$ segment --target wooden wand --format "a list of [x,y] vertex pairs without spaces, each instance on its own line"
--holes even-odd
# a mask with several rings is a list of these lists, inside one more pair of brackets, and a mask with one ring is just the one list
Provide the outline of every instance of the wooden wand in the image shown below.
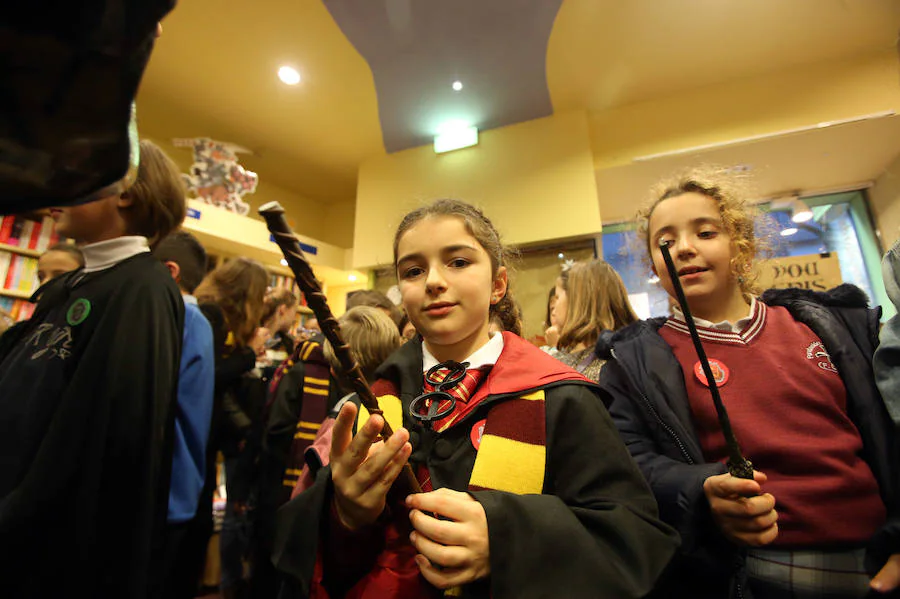
[[[259,208],[260,215],[265,219],[268,229],[274,238],[307,301],[308,307],[312,310],[318,321],[323,334],[329,342],[341,366],[340,376],[357,394],[361,403],[371,415],[384,415],[358,364],[340,333],[340,326],[331,311],[321,287],[303,253],[298,240],[285,219],[283,207],[277,202],[269,202]],[[408,462],[400,475],[413,493],[418,493],[422,490]],[[380,435],[381,439],[386,442],[394,432],[385,418]]]

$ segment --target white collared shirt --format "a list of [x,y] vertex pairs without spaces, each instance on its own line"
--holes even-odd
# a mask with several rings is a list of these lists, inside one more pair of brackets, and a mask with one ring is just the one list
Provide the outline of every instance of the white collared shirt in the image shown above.
[[[501,333],[495,333],[486,343],[468,357],[464,362],[469,362],[468,369],[478,368],[482,366],[493,365],[496,363],[504,347],[503,336]],[[423,374],[440,362],[430,353],[424,341],[422,345],[423,351]]]
[[[740,319],[733,323],[731,321],[725,320],[716,323],[696,317],[693,318],[696,326],[728,332],[740,333],[752,322],[756,307],[757,299],[751,296],[750,303],[747,316]],[[681,322],[685,322],[683,312],[677,304],[673,309],[673,317]]]

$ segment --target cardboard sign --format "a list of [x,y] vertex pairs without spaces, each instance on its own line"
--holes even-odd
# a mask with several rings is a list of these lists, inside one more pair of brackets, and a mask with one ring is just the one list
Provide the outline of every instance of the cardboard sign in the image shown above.
[[843,283],[837,253],[828,253],[789,257],[783,257],[761,261],[759,268],[760,272],[759,285],[762,289],[775,288],[801,288],[816,291],[825,291]]

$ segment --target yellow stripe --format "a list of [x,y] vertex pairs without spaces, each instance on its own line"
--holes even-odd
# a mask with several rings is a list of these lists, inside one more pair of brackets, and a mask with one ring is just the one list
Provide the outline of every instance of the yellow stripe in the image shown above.
[[545,401],[545,396],[544,391],[540,389],[530,394],[520,396],[519,399],[535,401]]
[[310,433],[298,432],[294,435],[294,439],[298,439],[315,440],[317,435]]
[[302,472],[302,469],[286,469],[285,472],[286,475],[300,476]]
[[317,345],[316,343],[309,343],[307,347],[303,350],[301,357],[302,360],[306,360],[312,352]]
[[493,435],[483,435],[470,480],[471,485],[519,494],[540,494],[543,489],[543,481],[545,468],[546,450],[544,446],[529,444]]
[[330,392],[326,389],[319,389],[311,387],[308,387],[304,389],[305,392],[318,395],[327,396]]
[[302,427],[310,429],[317,430],[321,428],[321,424],[314,423],[310,422],[300,421],[298,424],[298,428]]
[[[403,425],[401,401],[396,396],[390,395],[384,395],[377,398],[381,408],[387,421],[394,430],[396,430]],[[360,410],[358,418],[359,427],[368,420],[369,414],[365,407],[360,404]]]
[[320,379],[309,376],[304,377],[304,381],[327,386],[329,385],[329,380],[325,379]]
[[294,479],[284,479],[283,482],[283,486],[291,488],[294,488],[298,482],[298,480]]

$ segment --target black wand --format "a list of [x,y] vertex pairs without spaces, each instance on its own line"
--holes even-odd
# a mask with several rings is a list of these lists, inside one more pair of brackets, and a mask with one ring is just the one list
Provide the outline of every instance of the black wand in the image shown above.
[[725,439],[729,457],[726,465],[729,473],[734,477],[753,480],[753,465],[742,453],[738,442],[734,434],[727,411],[721,399],[716,381],[698,333],[668,247],[665,242],[661,242],[659,246],[661,251],[681,309],[687,325],[713,400],[722,432]]
[[[342,338],[339,324],[331,311],[321,287],[303,253],[298,240],[285,219],[283,207],[277,202],[269,202],[259,208],[260,215],[265,219],[268,229],[273,236],[308,303],[308,307],[312,310],[318,321],[323,334],[330,344],[341,366],[340,376],[357,394],[361,403],[371,415],[380,414],[383,418],[383,413],[357,362],[353,357],[349,346]],[[417,493],[421,492],[421,488],[408,462],[404,467],[400,479],[404,480],[410,492]],[[391,437],[393,431],[386,418],[380,436],[385,442]]]

